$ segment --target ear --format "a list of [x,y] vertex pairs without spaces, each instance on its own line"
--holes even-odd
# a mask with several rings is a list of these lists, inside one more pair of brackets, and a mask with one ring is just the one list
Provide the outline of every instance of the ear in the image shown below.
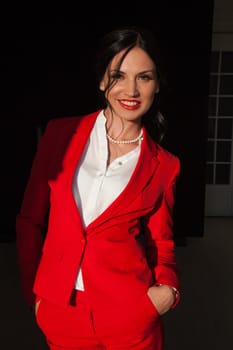
[[99,85],[99,89],[102,91],[106,90],[105,89],[105,85],[103,81],[101,81]]

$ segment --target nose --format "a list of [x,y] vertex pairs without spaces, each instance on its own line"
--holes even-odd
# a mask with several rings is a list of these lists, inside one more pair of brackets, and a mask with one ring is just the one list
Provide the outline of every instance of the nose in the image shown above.
[[128,79],[126,83],[125,90],[128,96],[133,97],[135,97],[139,95],[139,91],[137,83],[138,82],[134,79]]

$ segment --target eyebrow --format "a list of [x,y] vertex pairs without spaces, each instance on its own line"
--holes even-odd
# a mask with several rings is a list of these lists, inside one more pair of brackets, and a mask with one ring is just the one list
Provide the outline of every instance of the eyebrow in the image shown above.
[[[156,70],[154,69],[147,69],[149,70],[145,70],[138,73],[139,74],[152,73],[156,73]],[[110,73],[114,72],[118,72],[125,73],[125,72],[119,69],[114,69],[110,70]]]
[[154,69],[149,69],[151,70],[146,70],[139,73],[139,74],[150,73],[154,73],[157,71]]

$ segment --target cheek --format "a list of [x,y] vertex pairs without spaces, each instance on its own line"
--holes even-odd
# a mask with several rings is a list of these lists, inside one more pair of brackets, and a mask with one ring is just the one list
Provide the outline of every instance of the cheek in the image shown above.
[[110,90],[106,92],[106,96],[105,97],[109,100],[110,100],[114,99],[118,97],[122,90],[119,85],[115,85],[117,86],[113,86]]
[[159,91],[159,86],[154,82],[153,84],[141,86],[141,96],[142,96],[149,101],[150,101],[154,102],[153,101],[156,96],[156,95]]
[[154,101],[155,97],[156,99],[156,95],[155,93],[151,93],[146,95],[145,95],[143,99],[145,111],[148,111],[152,105]]
[[152,104],[153,102],[156,97],[156,93],[155,92],[151,92],[149,93],[144,97],[147,99],[148,103]]

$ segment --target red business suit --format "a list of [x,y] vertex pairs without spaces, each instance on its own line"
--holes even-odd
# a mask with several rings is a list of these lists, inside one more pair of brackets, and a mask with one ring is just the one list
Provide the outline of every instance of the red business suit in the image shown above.
[[[174,252],[172,211],[174,203],[174,191],[180,164],[177,158],[152,141],[145,130],[139,159],[133,174],[127,186],[114,202],[84,230],[72,192],[72,183],[75,170],[99,111],[86,116],[57,119],[50,121],[45,133],[40,142],[16,224],[18,253],[24,293],[29,305],[33,303],[34,297],[32,292],[47,300],[64,308],[68,305],[77,275],[77,271],[81,261],[85,289],[93,308],[106,307],[106,311],[112,304],[117,308],[123,306],[126,316],[128,304],[133,309],[139,299],[146,294],[149,286],[156,282],[169,285],[179,289],[179,283]],[[50,205],[48,229],[44,240],[43,232],[47,221],[47,212]],[[137,238],[143,225],[144,243],[140,244]]]

